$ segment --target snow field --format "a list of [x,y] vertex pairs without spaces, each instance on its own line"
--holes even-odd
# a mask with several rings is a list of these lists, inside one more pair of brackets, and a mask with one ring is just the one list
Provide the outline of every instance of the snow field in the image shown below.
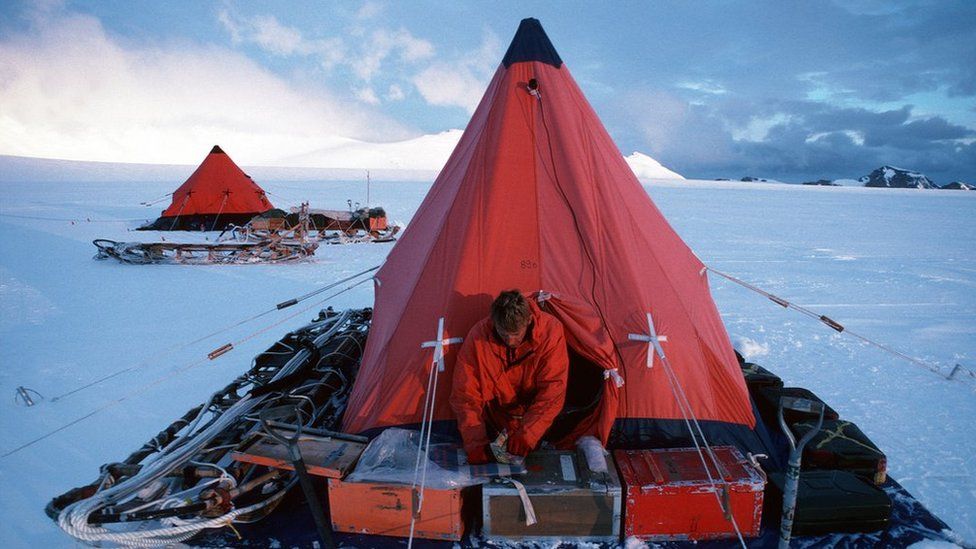
[[[284,265],[212,266],[132,266],[92,260],[94,237],[116,240],[198,240],[215,234],[130,232],[141,219],[154,219],[165,204],[146,209],[138,203],[172,191],[176,183],[0,183],[5,197],[0,204],[0,436],[0,454],[97,410],[96,414],[24,450],[0,460],[0,511],[7,519],[0,538],[3,547],[70,547],[73,543],[42,513],[49,498],[96,479],[99,465],[124,458],[176,418],[247,368],[253,355],[316,315],[317,308],[285,320],[312,302],[276,312],[190,347],[186,343],[348,275],[382,263],[392,244],[320,246],[314,262]],[[645,187],[672,225],[705,263],[839,321],[849,329],[948,370],[956,363],[976,370],[976,244],[970,236],[976,196],[952,192],[695,181],[651,181]],[[713,275],[712,292],[734,343],[749,358],[779,374],[787,384],[807,387],[860,427],[887,453],[890,473],[965,539],[976,540],[976,432],[976,384],[945,381],[935,374],[866,345]],[[260,181],[279,208],[306,198],[314,208],[343,208],[347,200],[365,202],[364,182]],[[370,203],[384,206],[391,221],[407,222],[427,192],[430,182],[373,182]],[[338,309],[372,304],[372,286],[366,283],[324,304]],[[47,399],[31,408],[16,405],[12,398],[18,385],[37,390]],[[51,398],[127,367],[132,370],[52,403]],[[215,361],[204,361],[207,353],[225,343],[240,341],[264,329]]]

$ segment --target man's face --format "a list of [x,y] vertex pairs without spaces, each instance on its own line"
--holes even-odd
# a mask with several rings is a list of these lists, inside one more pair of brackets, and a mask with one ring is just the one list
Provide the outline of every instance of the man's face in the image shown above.
[[510,348],[516,348],[522,343],[526,335],[528,326],[527,325],[513,332],[507,332],[500,327],[496,327],[496,332],[503,343]]

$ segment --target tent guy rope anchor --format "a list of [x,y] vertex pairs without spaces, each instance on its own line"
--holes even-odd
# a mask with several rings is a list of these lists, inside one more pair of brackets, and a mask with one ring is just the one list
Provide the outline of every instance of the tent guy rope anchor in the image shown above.
[[408,548],[412,548],[414,538],[416,523],[420,516],[422,511],[426,481],[431,434],[434,420],[434,410],[439,374],[445,370],[444,357],[444,347],[462,342],[464,338],[444,338],[445,317],[439,317],[436,340],[421,343],[421,349],[434,348],[424,403],[424,408],[414,473],[414,477],[411,489],[412,509],[409,535],[408,540]]
[[[976,372],[964,367],[957,363],[948,374],[938,365],[910,356],[887,345],[852,331],[837,321],[827,316],[816,312],[775,295],[747,282],[719,270],[706,266],[705,269],[749,290],[763,296],[784,308],[792,309],[821,322],[839,333],[845,333],[887,353],[922,367],[950,381],[961,381],[966,380],[976,382]],[[960,373],[964,373],[964,376],[956,377]]]
[[660,342],[667,342],[667,336],[659,336],[656,331],[653,321],[651,313],[647,313],[648,334],[628,334],[628,339],[632,341],[640,341],[648,343],[648,348],[646,364],[646,368],[653,368],[653,363],[654,354],[655,350],[663,360],[664,352]]
[[[739,542],[743,548],[747,547],[740,528],[731,509],[730,502],[730,487],[727,481],[720,472],[722,467],[710,444],[707,440],[681,383],[670,364],[654,328],[650,311],[647,317],[652,338],[648,347],[649,363],[652,349],[656,349],[658,353],[671,390],[690,435],[706,475],[715,495],[717,502],[725,517],[732,525]],[[718,474],[718,482],[714,479],[706,459],[706,453],[710,462]]]

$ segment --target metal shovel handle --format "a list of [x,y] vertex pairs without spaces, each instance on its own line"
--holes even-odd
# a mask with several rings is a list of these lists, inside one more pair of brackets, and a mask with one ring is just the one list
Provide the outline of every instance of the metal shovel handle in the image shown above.
[[[778,418],[780,426],[788,440],[792,451],[802,451],[803,447],[819,432],[822,427],[825,408],[825,405],[821,402],[816,401],[799,397],[782,396],[780,400],[778,411]],[[818,414],[818,422],[815,428],[806,433],[798,443],[784,418],[784,409],[802,412]]]
[[[798,492],[802,453],[805,446],[822,428],[825,405],[821,402],[797,397],[783,396],[780,400],[778,411],[778,419],[781,427],[789,442],[791,449],[789,457],[783,491],[783,504],[778,547],[782,549],[788,549],[791,536]],[[784,419],[784,409],[818,414],[818,420],[816,426],[810,430],[797,442],[792,432]]]

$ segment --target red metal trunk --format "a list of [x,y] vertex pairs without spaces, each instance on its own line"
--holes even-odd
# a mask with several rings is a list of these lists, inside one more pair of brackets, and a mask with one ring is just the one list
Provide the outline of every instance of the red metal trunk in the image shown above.
[[624,488],[624,536],[653,540],[697,540],[736,537],[732,521],[727,518],[720,500],[724,500],[744,537],[756,537],[759,533],[765,476],[745,459],[735,447],[727,446],[712,448],[720,464],[717,471],[706,455],[705,460],[715,485],[710,482],[696,449],[616,450],[614,454]]
[[[347,482],[329,478],[329,500],[333,529],[341,532],[403,537],[409,536],[411,520],[416,498],[410,485],[367,482]],[[422,510],[416,522],[414,536],[418,538],[459,541],[463,535],[462,504],[462,488],[445,490],[425,489]]]

